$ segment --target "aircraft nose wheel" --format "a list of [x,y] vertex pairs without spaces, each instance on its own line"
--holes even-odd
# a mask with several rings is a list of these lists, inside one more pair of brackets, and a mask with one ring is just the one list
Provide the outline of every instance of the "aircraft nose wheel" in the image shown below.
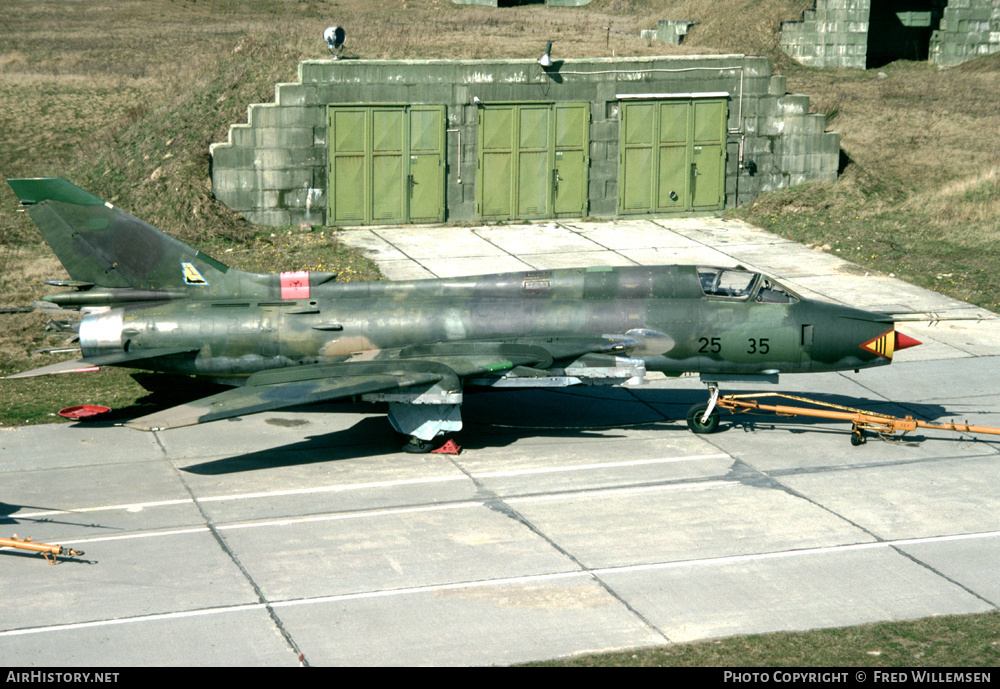
[[713,408],[707,419],[704,418],[705,414],[709,407],[708,402],[694,404],[689,410],[686,417],[687,424],[690,430],[697,434],[704,434],[713,433],[718,430],[721,415],[718,408]]

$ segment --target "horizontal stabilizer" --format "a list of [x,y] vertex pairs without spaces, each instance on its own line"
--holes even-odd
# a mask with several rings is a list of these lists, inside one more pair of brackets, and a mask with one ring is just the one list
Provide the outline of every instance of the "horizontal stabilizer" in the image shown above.
[[102,199],[61,178],[25,178],[23,179],[9,179],[8,182],[22,204],[26,206],[33,205],[49,200],[75,205],[86,206],[100,206],[106,204]]
[[139,349],[129,352],[120,352],[83,358],[61,362],[47,366],[7,376],[6,379],[24,378],[94,370],[102,366],[129,365],[135,362],[157,357],[162,357],[197,352],[197,349],[183,348],[159,348],[157,349]]

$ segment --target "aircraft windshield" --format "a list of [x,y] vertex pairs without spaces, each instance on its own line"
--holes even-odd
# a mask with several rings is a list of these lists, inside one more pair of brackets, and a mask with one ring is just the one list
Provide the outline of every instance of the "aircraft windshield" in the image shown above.
[[754,301],[760,303],[791,304],[798,302],[798,298],[787,290],[770,279],[765,277]]
[[706,267],[698,267],[698,273],[702,288],[706,295],[711,296],[726,297],[740,299],[745,299],[749,297],[759,274],[741,269],[733,269]]

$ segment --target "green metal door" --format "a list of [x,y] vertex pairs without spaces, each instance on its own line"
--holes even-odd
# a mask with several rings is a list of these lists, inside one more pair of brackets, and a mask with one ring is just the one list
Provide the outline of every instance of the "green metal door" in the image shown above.
[[690,198],[689,126],[689,107],[687,102],[662,102],[656,104],[659,119],[657,136],[659,166],[654,178],[658,181],[653,212],[666,212],[686,209]]
[[477,213],[484,219],[501,220],[543,218],[559,215],[581,216],[586,213],[589,130],[589,103],[521,103],[482,106],[479,115],[479,181],[477,187]]
[[411,106],[409,114],[409,176],[407,182],[409,186],[409,197],[408,220],[412,222],[440,222],[444,220],[444,190],[445,176],[444,157],[445,145],[444,106]]
[[379,224],[399,223],[406,220],[404,210],[404,145],[405,132],[404,128],[405,108],[380,108],[372,107],[371,112],[371,134],[370,167],[372,174],[370,207],[371,211],[367,222]]
[[653,207],[652,181],[654,180],[653,145],[655,130],[654,120],[657,108],[655,103],[623,103],[621,131],[621,161],[619,207],[620,213],[647,213],[652,211]]
[[329,140],[330,144],[329,160],[330,164],[329,184],[330,188],[330,224],[359,223],[367,222],[366,199],[370,197],[367,172],[368,110],[364,108],[339,108],[330,112]]
[[551,158],[550,105],[528,106],[517,106],[517,126],[516,177],[515,181],[517,217],[523,219],[551,217],[551,203],[550,172],[553,167]]
[[444,106],[331,106],[329,111],[330,211],[330,224],[358,224],[442,221],[444,216]]
[[723,98],[707,99],[682,99],[624,102],[622,108],[619,213],[626,214],[721,209],[724,205],[725,145],[727,105]]
[[477,187],[477,203],[479,215],[485,219],[511,219],[514,215],[512,184],[513,172],[515,129],[515,109],[512,105],[501,107],[483,107],[479,109],[478,133],[479,167],[479,179]]
[[588,188],[590,103],[559,103],[554,106],[554,118],[555,126],[554,143],[555,153],[553,181],[554,194],[553,209],[555,217],[582,217],[587,214]]
[[693,117],[692,174],[692,205],[694,210],[721,209],[724,205],[726,120],[727,110],[725,101],[720,100],[692,101]]

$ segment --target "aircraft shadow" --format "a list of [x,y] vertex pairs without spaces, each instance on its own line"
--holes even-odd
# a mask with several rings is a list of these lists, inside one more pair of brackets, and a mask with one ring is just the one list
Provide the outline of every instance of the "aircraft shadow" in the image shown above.
[[[689,432],[684,417],[691,405],[707,400],[704,390],[629,389],[592,387],[550,390],[472,391],[467,394],[463,406],[464,428],[454,438],[464,449],[500,449],[525,438],[604,439],[626,436],[629,429],[643,428],[666,432]],[[345,430],[305,437],[301,442],[227,457],[185,467],[183,471],[206,476],[400,453],[405,438],[395,433],[382,415],[362,419]],[[788,432],[849,432],[850,424],[845,421],[808,417],[784,417],[768,412],[733,414],[723,411],[720,433],[735,428],[745,431],[779,427]],[[952,420],[956,415],[939,404],[910,403],[902,404],[880,400],[809,392],[801,395],[821,402],[899,416],[910,415],[926,421]],[[334,413],[384,412],[384,405],[340,403],[298,408],[304,410]],[[931,438],[912,434],[906,436],[907,441],[920,441]],[[796,402],[763,398],[765,402],[800,405]],[[934,438],[949,439],[947,435]]]
[[[248,471],[337,461],[398,453],[405,440],[395,433],[386,419],[378,417],[367,417],[360,420],[352,427],[339,431],[307,436],[299,442],[222,458],[182,467],[181,471],[201,475],[218,475]],[[314,411],[321,408],[325,411],[357,413],[359,405],[335,405],[347,408],[332,410],[329,405],[319,405],[307,409]]]
[[[384,416],[363,418],[349,428],[329,433],[308,436],[299,442],[222,458],[182,467],[181,471],[201,475],[216,475],[363,458],[365,457],[401,454],[406,438],[395,432]],[[463,430],[453,437],[464,449],[480,449],[506,447],[525,437],[556,437],[569,439],[608,438],[608,433],[601,430],[566,427],[497,427],[470,417],[466,420]],[[357,409],[349,406],[337,412],[357,413]]]
[[[467,388],[462,411],[464,427],[454,438],[465,449],[504,448],[525,437],[575,439],[624,437],[629,429],[652,428],[666,432],[688,432],[685,417],[690,406],[707,400],[707,391],[699,389],[581,387],[526,390],[498,390]],[[287,412],[378,413],[340,431],[307,436],[300,442],[209,461],[184,467],[183,471],[197,474],[214,475],[399,453],[406,439],[394,432],[384,415],[386,405],[341,402],[289,408]],[[935,422],[974,420],[977,410],[961,410],[962,417],[939,404],[903,403],[816,392],[802,392],[796,394],[830,404]],[[851,428],[849,422],[805,416],[787,417],[768,412],[738,413],[723,411],[719,433],[735,428],[747,431],[779,427],[791,433],[826,430],[847,433]],[[87,426],[109,426],[211,394],[212,387],[193,387],[188,380],[185,385],[161,386],[129,407],[117,409],[99,421],[79,422]],[[795,401],[761,398],[761,403],[803,405]],[[908,441],[922,441],[932,437],[908,434]],[[0,524],[10,517],[0,511]],[[934,439],[948,439],[948,435],[934,435]]]
[[18,521],[10,516],[20,510],[23,506],[8,504],[0,501],[0,524],[18,524]]
[[[62,525],[81,526],[98,529],[112,529],[93,522],[76,521],[69,519],[54,519],[50,516],[25,518],[16,516],[22,510],[56,511],[64,509],[60,507],[27,505],[11,504],[0,502],[0,525],[57,524]],[[73,515],[72,511],[66,514]]]

